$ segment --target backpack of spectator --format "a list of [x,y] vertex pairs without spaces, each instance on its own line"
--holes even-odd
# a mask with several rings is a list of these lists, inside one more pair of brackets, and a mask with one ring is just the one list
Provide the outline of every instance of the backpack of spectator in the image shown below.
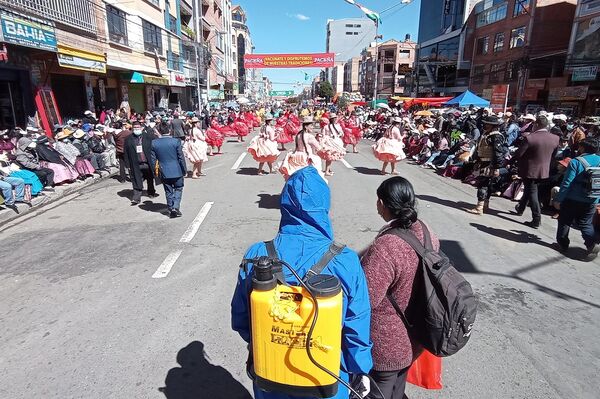
[[476,315],[478,302],[471,286],[455,268],[447,257],[441,252],[436,252],[433,248],[430,234],[426,226],[419,221],[422,225],[425,241],[425,246],[420,241],[411,231],[399,229],[389,230],[387,234],[393,234],[403,239],[413,248],[420,258],[420,263],[413,286],[413,291],[406,312],[402,311],[389,291],[387,297],[406,326],[410,336],[431,353],[440,357],[450,356],[464,347],[470,338]]
[[581,162],[585,169],[583,176],[583,182],[587,190],[588,194],[590,198],[600,198],[600,165],[596,167],[592,167],[583,156],[575,158]]

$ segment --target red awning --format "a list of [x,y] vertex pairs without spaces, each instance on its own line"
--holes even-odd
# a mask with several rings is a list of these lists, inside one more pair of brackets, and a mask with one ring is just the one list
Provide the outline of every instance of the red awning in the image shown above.
[[405,100],[403,105],[405,109],[407,109],[414,105],[418,105],[433,106],[433,107],[440,106],[455,97],[426,97],[424,98],[416,98]]

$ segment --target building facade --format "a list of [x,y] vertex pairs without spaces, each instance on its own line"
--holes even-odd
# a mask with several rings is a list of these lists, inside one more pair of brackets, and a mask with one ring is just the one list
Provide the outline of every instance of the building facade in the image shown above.
[[[414,95],[443,95],[463,92],[468,88],[469,80],[469,65],[462,63],[464,50],[463,46],[465,31],[463,27],[477,0],[429,0],[426,2],[422,2],[420,12],[418,56],[415,66],[416,72],[415,78]],[[484,0],[479,4],[497,4],[497,0]]]
[[491,99],[494,86],[508,85],[508,106],[522,111],[542,108],[557,109],[557,104],[550,93],[567,85],[567,79],[564,70],[576,5],[576,0],[509,0],[490,4],[482,1],[476,5],[466,24],[466,34],[464,46],[465,59],[471,63],[470,89],[485,98]]
[[233,35],[232,37],[234,53],[234,57],[236,60],[236,69],[238,80],[238,94],[245,95],[250,94],[251,88],[254,78],[254,70],[246,70],[244,66],[244,55],[253,53],[253,46],[250,31],[247,25],[247,19],[246,14],[242,7],[238,5],[234,5],[232,10],[233,30]]
[[350,93],[359,91],[359,75],[360,57],[353,57],[344,64],[344,82],[343,91]]
[[569,80],[569,86],[560,91],[556,90],[550,94],[552,98],[560,101],[558,105],[562,108],[575,108],[580,114],[600,116],[600,82],[598,78],[598,70],[600,66],[600,1],[579,0],[570,40],[565,72]]
[[[343,66],[346,60],[360,55],[362,50],[375,40],[376,32],[376,28],[375,24],[372,20],[365,18],[347,18],[349,19],[331,20],[327,20],[326,31],[326,52],[335,54],[335,59],[340,61],[335,64]],[[325,70],[327,79],[332,83],[331,68]],[[343,79],[340,88],[339,92],[343,90]]]

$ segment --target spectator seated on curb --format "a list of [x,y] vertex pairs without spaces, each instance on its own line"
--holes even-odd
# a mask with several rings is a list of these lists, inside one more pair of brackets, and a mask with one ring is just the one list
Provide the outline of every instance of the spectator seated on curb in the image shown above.
[[17,164],[23,169],[29,170],[35,174],[45,188],[50,187],[50,188],[54,187],[54,174],[53,170],[41,166],[40,161],[35,150],[37,145],[33,140],[28,137],[22,137],[17,141],[16,160]]

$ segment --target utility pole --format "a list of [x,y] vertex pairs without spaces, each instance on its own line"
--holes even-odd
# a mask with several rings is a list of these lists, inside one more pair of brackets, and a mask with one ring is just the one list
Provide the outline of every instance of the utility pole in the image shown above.
[[374,107],[377,103],[378,81],[378,63],[379,55],[378,40],[380,37],[378,33],[378,27],[379,23],[375,22],[376,31],[375,40],[375,73],[374,92],[373,99],[374,103]]

